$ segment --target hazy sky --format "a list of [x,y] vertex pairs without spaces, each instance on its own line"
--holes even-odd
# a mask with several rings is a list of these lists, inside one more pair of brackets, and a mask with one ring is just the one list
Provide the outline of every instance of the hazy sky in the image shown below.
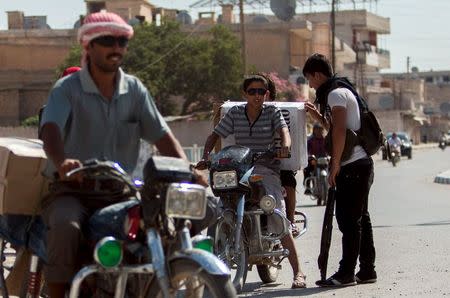
[[[406,72],[406,57],[411,56],[411,66],[417,66],[421,71],[430,70],[450,70],[450,32],[449,28],[450,8],[450,0],[378,0],[378,4],[371,7],[372,11],[391,19],[391,34],[380,38],[379,47],[389,50],[391,54],[391,68],[388,72]],[[0,30],[5,30],[7,26],[6,11],[17,10],[24,11],[25,15],[47,15],[49,25],[53,28],[71,28],[80,14],[85,14],[85,5],[83,0],[0,0]],[[154,0],[150,3],[168,8],[189,9],[189,5],[197,0]],[[191,15],[196,15],[198,11],[190,10]],[[302,12],[302,8],[298,8],[297,13]]]

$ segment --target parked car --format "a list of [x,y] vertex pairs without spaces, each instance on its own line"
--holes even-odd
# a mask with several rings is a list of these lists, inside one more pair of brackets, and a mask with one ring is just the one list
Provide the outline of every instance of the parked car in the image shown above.
[[[397,132],[397,137],[402,141],[401,150],[401,156],[407,156],[409,160],[410,159],[412,158],[412,140],[408,134],[404,132]],[[387,156],[385,148],[383,146],[382,151],[382,159],[385,160],[387,159]],[[391,138],[392,134],[393,133],[388,133],[386,136],[387,139]]]
[[446,140],[447,146],[450,146],[450,130],[449,130],[446,135]]

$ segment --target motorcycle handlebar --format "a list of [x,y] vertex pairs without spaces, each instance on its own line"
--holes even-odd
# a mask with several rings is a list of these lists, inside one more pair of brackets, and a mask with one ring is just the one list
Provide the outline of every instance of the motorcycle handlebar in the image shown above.
[[88,161],[83,162],[82,166],[66,173],[66,177],[70,177],[81,172],[84,177],[86,177],[94,179],[98,179],[102,177],[116,180],[123,183],[127,185],[132,189],[137,190],[136,185],[132,181],[126,172],[116,163],[109,161],[88,160]]

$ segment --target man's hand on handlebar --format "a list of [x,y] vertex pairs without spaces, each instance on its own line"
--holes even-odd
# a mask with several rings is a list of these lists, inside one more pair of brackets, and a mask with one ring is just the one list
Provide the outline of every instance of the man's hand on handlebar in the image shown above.
[[290,158],[291,155],[290,148],[286,146],[285,146],[278,149],[275,151],[276,157],[277,158]]
[[201,160],[196,164],[195,169],[200,170],[204,170],[208,169],[209,165],[209,163],[207,159],[203,159]]
[[73,170],[82,166],[82,164],[79,160],[73,159],[65,159],[57,168],[58,173],[61,180],[66,180],[82,182],[83,178],[81,174],[82,173],[77,173],[68,177],[65,175],[69,172]]
[[204,173],[200,172],[197,168],[194,168],[193,171],[196,179],[196,183],[201,185],[205,187],[208,187],[208,180]]

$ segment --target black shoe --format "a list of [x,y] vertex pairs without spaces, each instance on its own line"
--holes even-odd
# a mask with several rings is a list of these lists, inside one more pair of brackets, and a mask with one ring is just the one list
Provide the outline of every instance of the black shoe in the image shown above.
[[357,283],[359,284],[374,283],[377,281],[377,274],[375,270],[371,270],[373,271],[360,271],[356,274],[355,278]]
[[322,287],[343,287],[356,285],[356,282],[355,277],[353,274],[349,275],[348,274],[346,275],[339,272],[337,272],[329,278],[325,280],[322,280],[316,281],[316,285]]
[[306,189],[304,192],[305,195],[312,195],[312,193],[310,189]]

